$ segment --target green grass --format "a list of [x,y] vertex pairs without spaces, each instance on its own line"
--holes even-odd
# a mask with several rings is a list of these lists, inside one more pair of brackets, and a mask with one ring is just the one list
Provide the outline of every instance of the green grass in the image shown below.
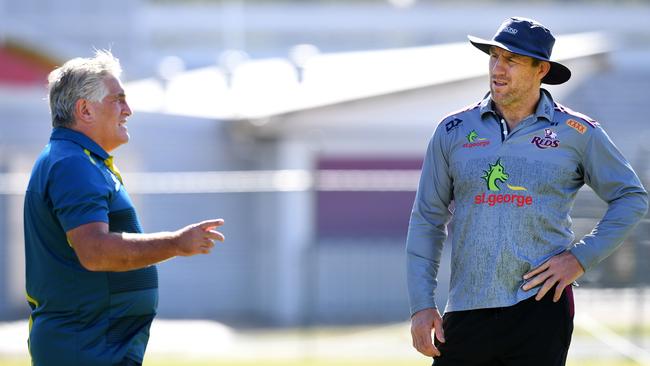
[[[178,356],[165,357],[159,354],[153,353],[145,358],[145,366],[258,366],[262,364],[266,366],[430,366],[431,362],[427,358],[410,355],[404,358],[397,352],[392,359],[380,359],[376,357],[365,360],[357,358],[347,359],[334,351],[329,357],[316,359],[307,355],[302,358],[298,357],[289,359],[266,359],[262,356],[256,359],[249,360],[233,359],[203,358],[198,355],[194,358],[182,358]],[[253,336],[263,342],[268,338],[275,341],[285,339],[289,342],[293,342],[296,338],[309,337],[326,339],[338,336],[348,336],[357,332],[363,332],[373,329],[364,327],[354,328],[335,328],[323,327],[308,331],[280,331],[258,332],[245,335],[249,337]],[[568,361],[567,366],[639,366],[641,365],[626,359],[600,358],[594,356],[590,359],[579,358]],[[0,354],[0,366],[30,366],[30,360],[26,357],[7,358]],[[577,327],[574,333],[574,342],[591,338],[590,334]],[[402,327],[388,327],[378,331],[394,337],[395,333],[403,332]],[[632,332],[629,327],[621,326],[611,328],[617,330],[620,335],[626,336]],[[641,333],[647,336],[650,332],[650,327],[644,325]],[[252,349],[250,353],[262,354],[260,350]],[[404,336],[404,342],[408,342],[408,336]],[[237,357],[235,353],[229,357]]]
[[[633,326],[626,324],[621,325],[607,325],[607,328],[612,331],[623,337],[641,336],[646,337],[650,337],[650,325],[644,325],[638,328],[633,328]],[[574,328],[573,336],[575,340],[576,337],[592,337],[592,335],[587,331],[583,329],[578,326]]]

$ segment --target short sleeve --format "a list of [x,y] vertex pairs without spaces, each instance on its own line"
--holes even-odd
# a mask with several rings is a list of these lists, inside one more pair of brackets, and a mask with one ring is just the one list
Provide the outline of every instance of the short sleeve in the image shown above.
[[48,178],[48,193],[54,213],[63,228],[67,232],[79,226],[93,222],[108,222],[109,202],[111,192],[105,178],[100,171],[88,158],[81,156],[76,156],[63,159],[55,163],[50,171]]

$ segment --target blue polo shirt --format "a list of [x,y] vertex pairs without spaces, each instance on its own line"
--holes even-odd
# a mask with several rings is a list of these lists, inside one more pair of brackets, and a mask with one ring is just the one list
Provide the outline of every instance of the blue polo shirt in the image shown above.
[[33,365],[82,365],[107,366],[116,364],[127,358],[142,362],[158,300],[158,287],[157,270],[155,266],[127,272],[93,272],[84,268],[67,239],[66,232],[82,225],[94,222],[107,222],[111,232],[141,233],[142,229],[130,198],[124,187],[118,170],[114,167],[112,157],[92,140],[83,134],[66,128],[55,128],[47,145],[38,158],[33,169],[25,197],[24,218],[27,299],[31,308],[29,344]]

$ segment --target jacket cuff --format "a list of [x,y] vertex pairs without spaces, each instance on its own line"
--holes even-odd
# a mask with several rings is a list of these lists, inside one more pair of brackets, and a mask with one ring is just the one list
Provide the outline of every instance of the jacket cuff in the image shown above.
[[582,241],[576,243],[570,251],[576,258],[585,271],[586,272],[588,271],[598,264],[599,260],[597,256],[593,254],[589,247]]
[[416,313],[422,310],[431,308],[433,309],[437,309],[435,302],[433,299],[429,302],[424,302],[419,304],[413,305],[410,307],[410,311],[411,317]]

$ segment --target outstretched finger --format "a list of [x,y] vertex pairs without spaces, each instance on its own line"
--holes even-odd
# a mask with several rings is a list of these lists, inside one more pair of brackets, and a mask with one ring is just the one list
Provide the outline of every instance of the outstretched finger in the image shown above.
[[207,220],[203,221],[198,224],[198,227],[206,231],[216,227],[222,226],[225,222],[224,220],[220,218],[221,219],[215,219]]
[[222,242],[225,241],[225,236],[221,233],[217,231],[211,230],[207,230],[209,231],[205,231],[205,236],[210,239],[213,240],[217,240]]

